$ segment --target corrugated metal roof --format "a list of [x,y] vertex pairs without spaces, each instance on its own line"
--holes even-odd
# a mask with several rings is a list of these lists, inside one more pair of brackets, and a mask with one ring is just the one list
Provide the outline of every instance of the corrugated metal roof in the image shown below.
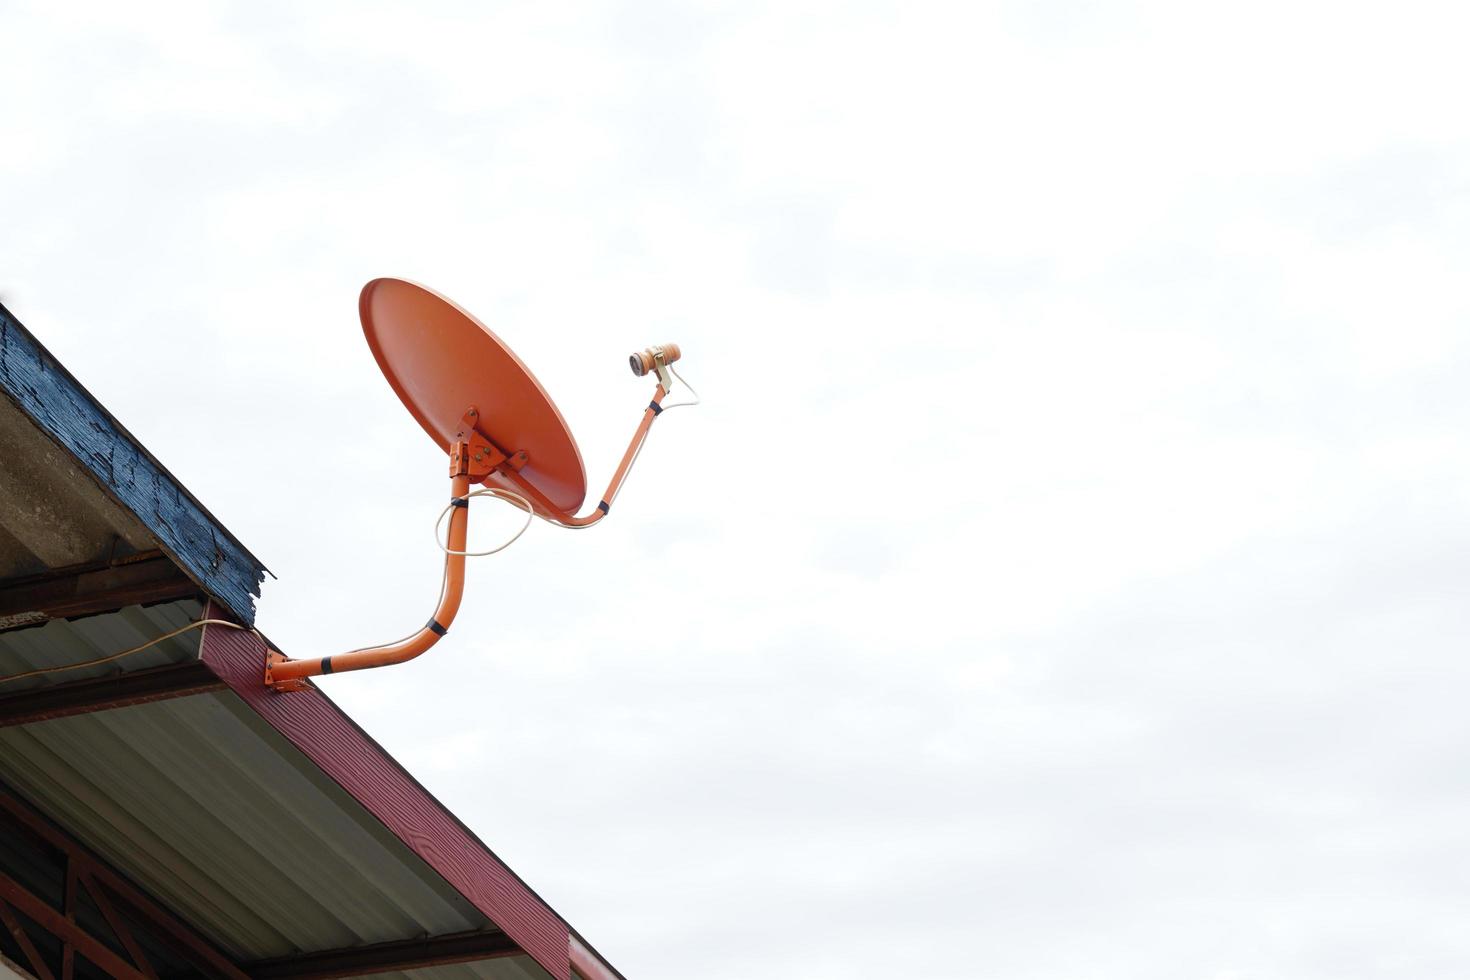
[[[483,914],[232,692],[197,695],[0,729],[0,779],[241,961],[493,927]],[[0,634],[0,673],[121,650],[197,617],[199,604],[183,601]],[[544,978],[547,974],[526,957],[412,971],[415,977]],[[133,669],[194,658],[199,638],[191,632],[136,656]]]
[[[133,606],[112,613],[69,620],[54,620],[42,625],[0,632],[0,679],[38,668],[82,663],[136,646],[201,618],[203,605],[194,599],[145,607]],[[199,631],[192,630],[119,661],[0,684],[0,698],[59,683],[72,682],[198,659],[201,638]]]

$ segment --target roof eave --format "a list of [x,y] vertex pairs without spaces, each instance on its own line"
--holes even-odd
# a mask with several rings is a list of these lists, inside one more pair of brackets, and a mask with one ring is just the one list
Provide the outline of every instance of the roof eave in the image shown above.
[[135,517],[157,541],[159,547],[208,594],[214,597],[241,622],[251,625],[266,567],[197,500],[181,483],[118,422],[4,306],[0,304],[0,391],[50,439],[71,455],[104,493]]

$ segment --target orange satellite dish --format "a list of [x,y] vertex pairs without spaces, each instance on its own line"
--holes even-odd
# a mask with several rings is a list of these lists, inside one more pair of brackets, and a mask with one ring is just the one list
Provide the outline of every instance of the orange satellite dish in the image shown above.
[[[383,374],[415,419],[443,450],[449,453],[452,443],[465,435],[468,409],[478,412],[473,427],[507,459],[526,454],[518,475],[566,514],[579,510],[586,496],[586,477],[581,456],[562,415],[529,369],[492,331],[470,314],[433,290],[401,279],[383,278],[370,281],[362,290],[359,306],[365,336]],[[490,482],[515,491],[512,481],[492,471]]]
[[[395,277],[369,281],[360,295],[359,311],[368,344],[388,382],[423,429],[448,455],[451,487],[444,581],[438,608],[425,626],[402,641],[328,657],[296,660],[268,649],[263,681],[278,692],[302,689],[308,677],[398,663],[420,655],[447,633],[463,598],[469,499],[482,492],[510,496],[537,515],[560,526],[585,527],[605,517],[673,383],[670,365],[682,355],[675,344],[651,347],[628,358],[635,377],[656,373],[658,384],[629,445],[595,510],[584,516],[574,515],[586,499],[586,478],[581,456],[563,417],[532,373],[494,333],[451,301],[428,288]],[[485,484],[489,489],[470,493],[471,483]]]

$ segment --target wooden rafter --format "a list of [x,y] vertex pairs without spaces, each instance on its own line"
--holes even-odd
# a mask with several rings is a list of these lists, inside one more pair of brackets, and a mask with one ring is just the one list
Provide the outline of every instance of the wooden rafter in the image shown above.
[[[150,980],[147,976],[134,968],[74,922],[33,894],[7,875],[0,873],[0,908],[6,903],[24,914],[42,928],[76,948],[79,953],[119,980]],[[53,980],[53,975],[36,953],[33,966],[39,967],[36,974],[42,980]],[[21,929],[17,935],[29,958],[35,951]],[[15,917],[11,913],[6,923],[14,934],[19,926],[10,926]]]
[[66,683],[0,698],[0,728],[31,723],[202,693],[225,690],[227,686],[204,663],[193,662],[147,669],[114,676]]
[[[68,921],[75,922],[78,892],[80,882],[71,858],[67,856],[66,861],[63,906],[62,911]],[[64,941],[62,953],[61,980],[73,980],[75,968],[75,946],[69,941]]]
[[[29,967],[39,980],[53,980],[52,974],[41,955],[11,908],[4,899],[0,897],[0,921],[14,938],[28,962]],[[0,882],[0,895],[3,895],[3,882]]]
[[116,610],[131,605],[182,599],[202,595],[200,588],[170,560],[157,551],[118,561],[73,566],[42,574],[0,581],[0,630],[38,625],[52,619],[77,617]]
[[87,890],[113,932],[121,942],[138,969],[152,980],[158,980],[157,974],[140,945],[106,893],[106,889],[100,885],[92,875],[88,874],[82,877]]
[[[70,867],[68,872],[79,876],[131,956],[146,964],[140,948],[117,913],[124,910],[133,921],[147,928],[150,936],[165,942],[178,955],[196,964],[206,975],[231,980],[249,980],[248,975],[199,933],[138,889],[99,858],[32,809],[0,787],[0,819],[18,826],[27,835],[64,854]],[[154,980],[151,964],[140,969],[124,960],[75,922],[63,909],[55,908],[6,875],[0,873],[0,902],[6,902],[112,975],[133,980]],[[104,903],[112,903],[112,915]]]

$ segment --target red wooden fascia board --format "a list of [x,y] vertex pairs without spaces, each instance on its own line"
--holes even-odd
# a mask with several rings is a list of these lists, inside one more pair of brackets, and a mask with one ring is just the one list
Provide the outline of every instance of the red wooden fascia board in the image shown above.
[[[270,690],[263,685],[265,647],[257,636],[246,631],[205,626],[200,658],[251,708],[341,786],[557,980],[570,980],[569,931],[567,925],[492,853],[315,687],[287,694]],[[228,616],[212,600],[205,618]]]

